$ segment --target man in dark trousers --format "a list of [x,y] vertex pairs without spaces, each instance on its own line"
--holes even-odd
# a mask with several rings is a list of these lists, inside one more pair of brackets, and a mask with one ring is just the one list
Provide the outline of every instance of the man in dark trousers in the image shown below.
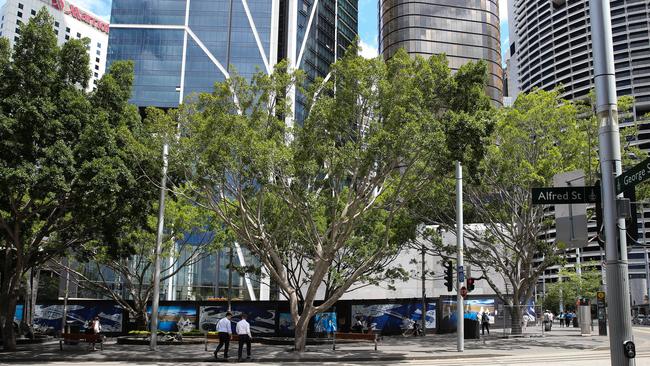
[[247,353],[246,360],[250,359],[251,355],[251,343],[252,337],[250,327],[250,325],[247,321],[247,314],[243,313],[241,316],[241,320],[237,323],[236,330],[239,339],[238,352],[238,361],[242,361],[242,353],[244,344],[246,345]]
[[229,312],[227,312],[225,317],[220,320],[217,324],[216,328],[218,335],[219,339],[219,343],[217,347],[214,352],[214,356],[218,359],[218,353],[223,346],[225,346],[224,351],[224,359],[228,359],[228,355],[229,345],[231,337],[232,331],[231,322],[232,314]]
[[487,330],[488,335],[490,334],[489,327],[489,323],[490,321],[489,316],[489,312],[485,311],[484,311],[481,318],[482,328],[482,335],[485,335],[485,330]]

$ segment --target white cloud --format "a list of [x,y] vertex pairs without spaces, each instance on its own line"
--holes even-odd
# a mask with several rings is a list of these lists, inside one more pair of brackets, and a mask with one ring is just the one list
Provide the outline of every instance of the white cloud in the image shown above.
[[361,49],[360,54],[362,57],[370,59],[378,56],[378,51],[377,47],[371,45],[361,40],[359,44]]
[[[499,14],[500,22],[503,22],[508,20],[508,0],[499,0]],[[515,0],[510,0],[513,1]]]
[[111,0],[73,0],[72,2],[76,5],[91,11],[107,22],[110,18],[110,10]]

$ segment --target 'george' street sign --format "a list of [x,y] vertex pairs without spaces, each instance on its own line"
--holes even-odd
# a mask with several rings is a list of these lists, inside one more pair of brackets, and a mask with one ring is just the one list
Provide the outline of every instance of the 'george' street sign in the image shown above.
[[615,183],[616,193],[618,194],[622,193],[628,189],[633,187],[642,182],[650,178],[650,157],[622,174],[615,179]]
[[592,203],[596,203],[600,196],[600,188],[591,186],[593,187],[555,187],[533,188],[532,191],[532,204],[569,204]]

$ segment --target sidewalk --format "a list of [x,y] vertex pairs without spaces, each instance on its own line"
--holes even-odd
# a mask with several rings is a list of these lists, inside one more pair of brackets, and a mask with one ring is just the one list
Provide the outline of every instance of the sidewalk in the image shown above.
[[[398,361],[413,360],[453,359],[460,356],[456,349],[456,339],[454,334],[420,337],[385,337],[379,345],[378,351],[374,351],[372,343],[337,344],[337,351],[332,351],[331,345],[308,346],[307,351],[301,354],[293,353],[289,346],[253,344],[253,362],[320,362]],[[119,361],[138,362],[207,362],[214,361],[213,353],[214,345],[210,345],[208,352],[204,351],[204,345],[187,345],[159,346],[157,353],[150,351],[148,346],[136,345],[117,345],[114,339],[109,339],[104,346],[104,351],[88,352],[86,344],[75,346],[64,346],[64,351],[60,351],[58,341],[39,345],[19,346],[19,351],[12,353],[0,353],[0,363],[25,363],[65,361],[72,362],[115,362]],[[554,329],[543,337],[510,339],[499,338],[497,333],[479,340],[465,340],[465,352],[461,354],[463,358],[498,357],[526,354],[550,355],[559,352],[578,352],[582,350],[609,350],[608,338],[599,336],[581,337],[577,330]],[[231,363],[237,359],[237,345],[233,341],[229,354]],[[642,349],[643,345],[637,344],[637,349]]]

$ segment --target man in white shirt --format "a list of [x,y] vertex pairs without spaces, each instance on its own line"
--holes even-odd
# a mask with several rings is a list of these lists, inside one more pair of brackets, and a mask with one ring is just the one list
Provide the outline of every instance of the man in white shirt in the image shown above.
[[228,353],[230,340],[232,332],[231,323],[232,314],[229,312],[227,312],[225,317],[220,320],[217,324],[216,329],[219,339],[219,343],[217,347],[214,352],[214,356],[218,359],[218,353],[224,345],[224,359],[228,359]]
[[250,325],[247,321],[247,314],[243,313],[241,316],[241,320],[237,323],[236,332],[239,338],[238,355],[238,361],[242,361],[242,353],[244,344],[246,344],[247,350],[247,355],[246,359],[250,359],[251,353],[251,343],[252,337],[250,329]]

